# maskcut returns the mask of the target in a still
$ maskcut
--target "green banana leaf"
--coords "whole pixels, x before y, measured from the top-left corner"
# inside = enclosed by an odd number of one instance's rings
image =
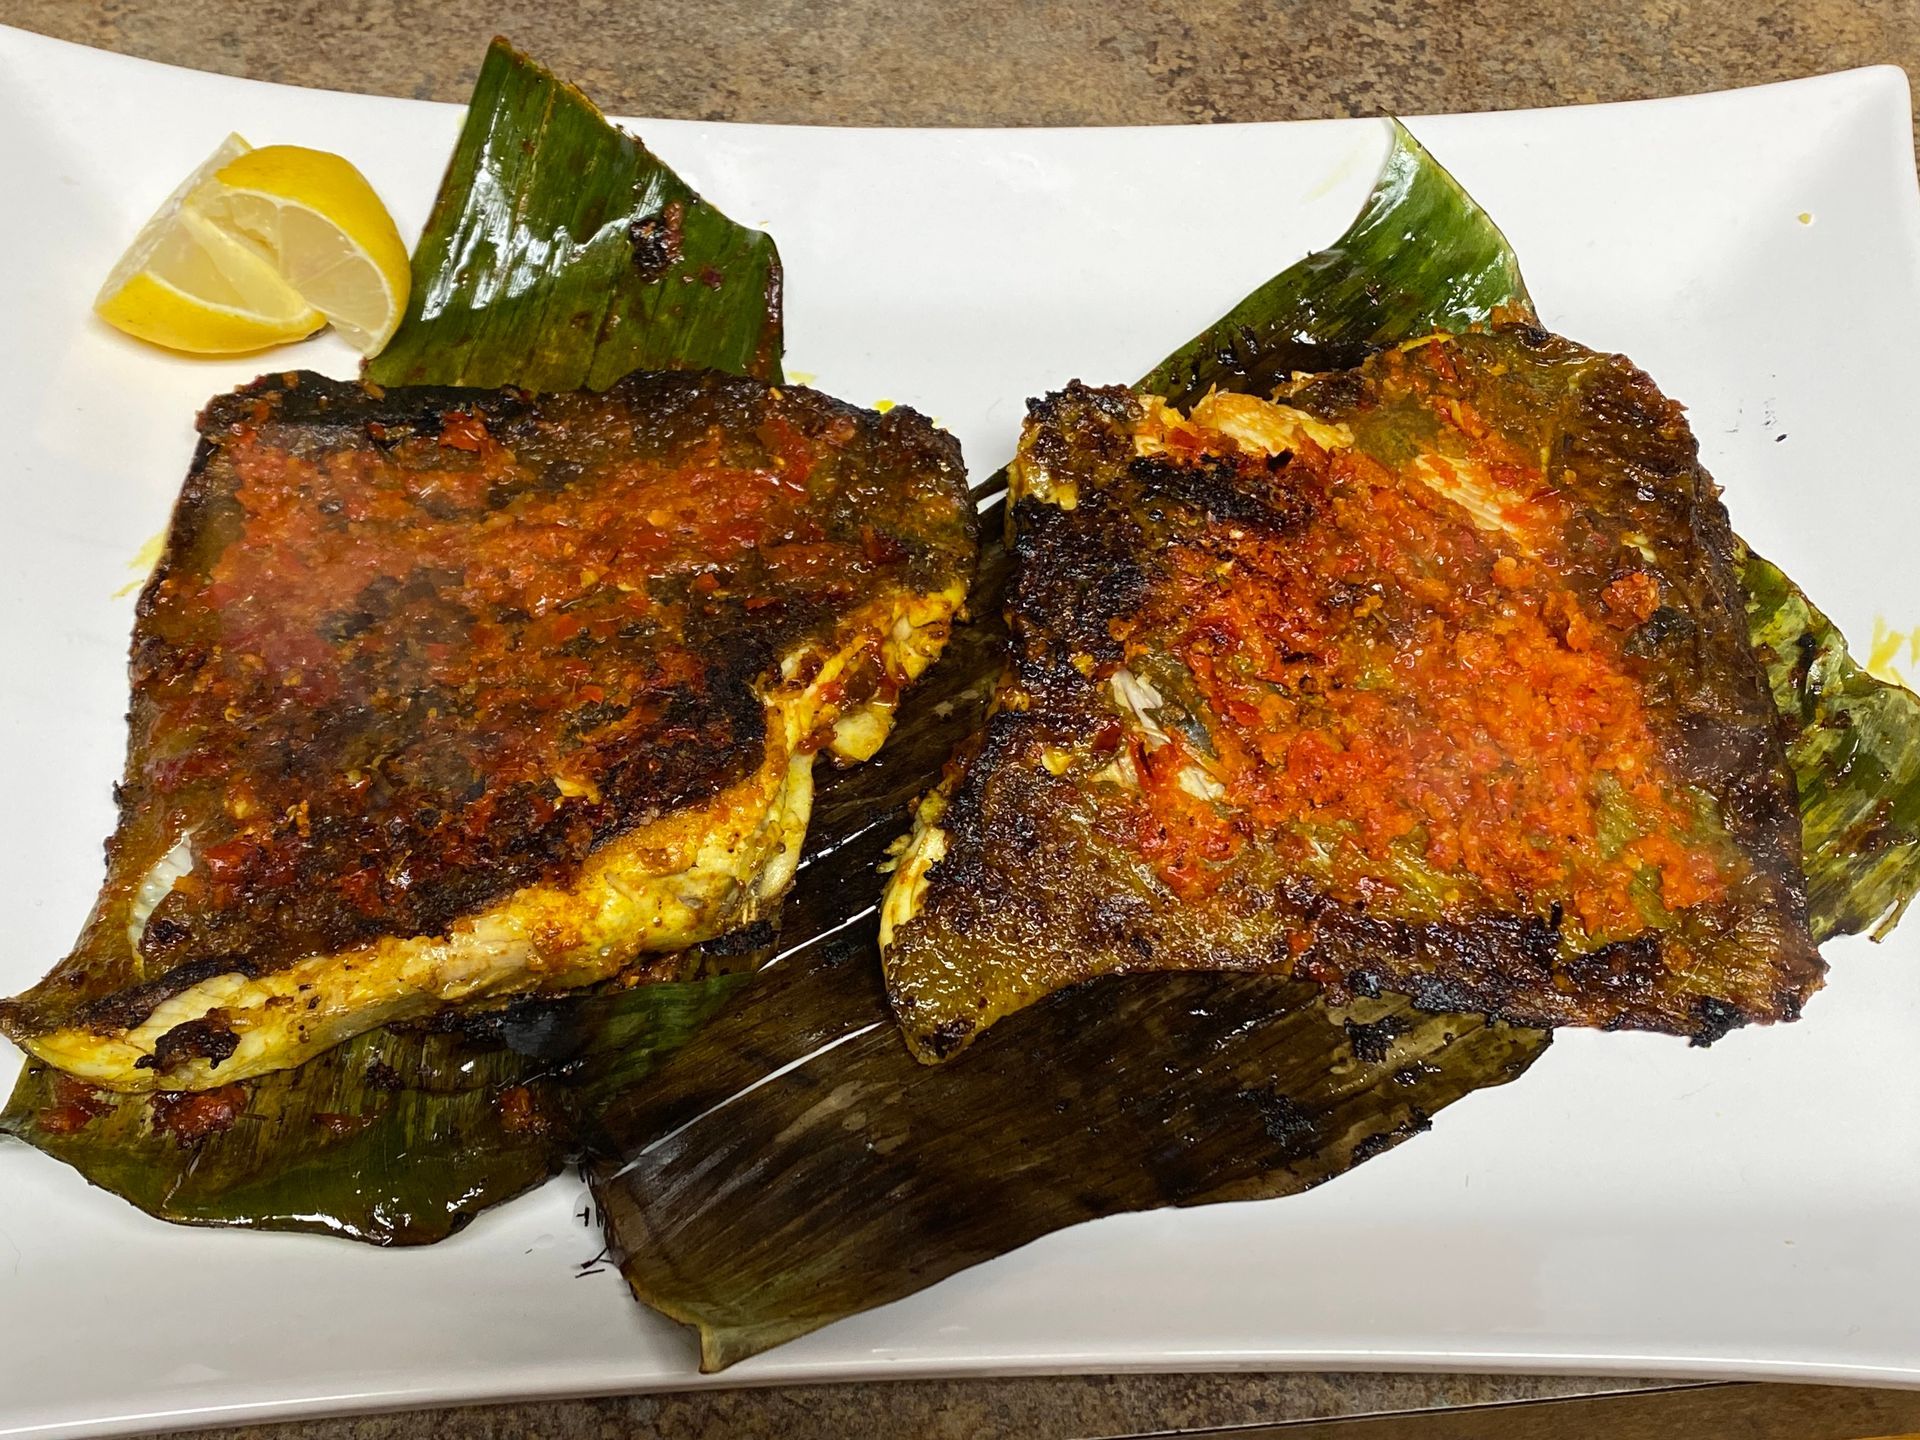
[[[1307,257],[1255,290],[1213,325],[1162,361],[1138,386],[1184,408],[1200,400],[1210,388],[1266,395],[1296,371],[1318,372],[1352,368],[1378,349],[1436,330],[1465,328],[1503,313],[1507,318],[1532,319],[1534,309],[1512,249],[1491,219],[1396,119],[1388,159],[1357,220],[1332,246]]]
[[[636,369],[715,368],[777,381],[782,377],[781,264],[771,238],[736,224],[697,194],[641,143],[612,126],[586,97],[496,38],[482,67],[464,126],[412,264],[412,286],[405,318],[387,347],[367,365],[368,378],[385,385],[436,384],[551,391],[605,387]]]
[[[853,1313],[899,1298],[1056,1229],[1115,1211],[1289,1195],[1342,1174],[1430,1124],[1437,1111],[1474,1090],[1515,1079],[1549,1044],[1548,1033],[1417,1011],[1393,995],[1335,1008],[1313,987],[1256,975],[1155,975],[1094,980],[1004,1020],[954,1063],[922,1067],[901,1044],[880,986],[874,920],[865,918],[785,959],[636,1090],[603,1099],[590,1174],[617,1260],[638,1298],[699,1331],[702,1369],[712,1371]],[[1260,389],[1294,369],[1354,363],[1370,348],[1441,327],[1532,313],[1515,261],[1490,221],[1402,128],[1379,186],[1350,234],[1270,282],[1142,381],[1187,403],[1211,387]],[[1748,561],[1752,633],[1795,737],[1789,751],[1801,789],[1815,933],[1823,937],[1894,919],[1920,882],[1920,701],[1859,671],[1831,626],[1776,569]],[[943,738],[978,728],[995,653],[961,632],[937,682],[972,698],[938,717],[903,712],[894,752],[936,776]],[[990,566],[969,606],[990,633],[1001,602]],[[821,799],[857,804],[864,776],[853,773]],[[883,857],[877,836],[843,864]]]
[[[381,1244],[429,1244],[555,1173],[573,1150],[575,1093],[559,1071],[635,1085],[658,1054],[683,1039],[739,985],[737,972],[768,952],[735,946],[733,955],[692,958],[683,973],[715,975],[527,1007],[443,1033],[414,1029],[370,1033],[298,1069],[243,1083],[194,1112],[221,1125],[178,1124],[181,1102],[84,1091],[37,1063],[24,1070],[0,1119],[0,1132],[35,1146],[152,1215],[181,1223],[318,1231]],[[635,367],[714,366],[779,379],[782,339],[778,256],[768,237],[732,224],[571,88],[496,39],[484,62],[459,142],[414,261],[413,293],[405,323],[369,372],[380,383],[516,384],[533,390],[606,384]]]
[[[1877,940],[1893,929],[1920,886],[1920,700],[1903,687],[1876,679],[1853,661],[1837,628],[1777,567],[1749,552],[1740,561],[1752,642],[1765,667],[1775,704],[1787,726],[1789,760],[1797,779],[1802,818],[1810,923],[1816,941],[1869,930]]]
[[[876,975],[872,922],[767,975],[693,1043],[705,1063],[729,1054],[782,1064],[806,1041],[833,1047],[734,1101],[691,1063],[671,1066],[644,1095],[645,1124],[621,1131],[632,1160],[597,1167],[595,1188],[617,1259],[639,1299],[700,1331],[701,1369],[712,1372],[844,1316],[889,1302],[1057,1229],[1116,1212],[1293,1194],[1334,1177],[1428,1127],[1434,1112],[1473,1090],[1516,1078],[1545,1047],[1545,1036],[1471,1018],[1424,1015],[1396,996],[1330,1009],[1308,984],[1221,973],[1118,977],[1063,994],[1006,1020],[968,1056],[945,1068],[921,1066],[903,1052]],[[830,1013],[845,1027],[832,1035],[796,1022]]]
[[[637,1084],[655,1058],[692,1034],[748,976],[742,971],[517,1009],[475,1028],[435,1031],[389,1029],[362,1035],[292,1071],[279,1072],[202,1096],[122,1096],[84,1089],[44,1065],[30,1064],[0,1119],[0,1132],[25,1140],[158,1219],[184,1224],[324,1233],[382,1245],[426,1245],[460,1230],[481,1211],[531,1189],[559,1170],[574,1150],[571,1095],[563,1069],[587,1043],[618,1044],[622,1082]]]

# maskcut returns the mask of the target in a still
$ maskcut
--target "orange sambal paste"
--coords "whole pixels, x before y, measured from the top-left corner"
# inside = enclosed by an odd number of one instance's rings
[[[1573,516],[1540,464],[1454,399],[1427,400],[1416,366],[1406,376],[1424,437],[1391,460],[1298,433],[1278,456],[1167,413],[1152,443],[1166,465],[1231,467],[1233,484],[1265,494],[1276,523],[1222,523],[1178,534],[1156,559],[1147,602],[1112,627],[1132,668],[1178,663],[1204,707],[1198,731],[1131,737],[1142,796],[1135,841],[1177,894],[1210,894],[1251,839],[1326,882],[1335,898],[1418,919],[1466,908],[1538,914],[1596,937],[1635,934],[1650,920],[1649,904],[1675,912],[1724,895],[1737,862],[1723,843],[1696,840],[1700,800],[1676,780],[1648,720],[1646,694],[1624,644],[1661,603],[1658,578],[1629,566],[1595,579],[1564,553],[1560,538]]]

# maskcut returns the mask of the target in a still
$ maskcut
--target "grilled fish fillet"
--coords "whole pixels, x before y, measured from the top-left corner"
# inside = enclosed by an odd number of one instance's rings
[[[356,1033],[453,1004],[591,984],[761,917],[791,879],[808,819],[815,752],[862,760],[884,741],[896,694],[938,655],[975,566],[976,532],[957,443],[912,411],[863,412],[810,391],[712,373],[635,374],[601,395],[360,388],[304,373],[272,377],[210,403],[160,564],[141,597],[133,646],[130,746],[104,888],[75,948],[37,987],[0,1005],[0,1030],[38,1057],[88,1082],[121,1090],[205,1088],[296,1064]]]
[[[1629,364],[1530,328],[1416,341],[1344,373],[1295,379],[1274,400],[1214,393],[1183,416],[1149,395],[1077,386],[1033,404],[1013,474],[1012,658],[987,729],[925,804],[883,901],[882,942],[889,994],[912,1048],[926,1061],[953,1054],[998,1017],[1095,974],[1160,969],[1268,969],[1318,980],[1337,995],[1393,989],[1436,1011],[1481,1011],[1522,1024],[1646,1028],[1711,1040],[1738,1023],[1793,1019],[1824,969],[1807,931],[1798,815],[1776,714],[1748,643],[1727,518],[1679,409]]]

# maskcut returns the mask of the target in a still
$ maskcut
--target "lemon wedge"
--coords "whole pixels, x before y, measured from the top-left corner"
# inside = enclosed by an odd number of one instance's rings
[[[246,244],[363,355],[375,355],[393,334],[404,312],[410,284],[409,253],[385,207],[359,170],[339,155],[298,146],[278,145],[247,150],[227,160],[190,197],[187,206]]]
[[[116,265],[95,301],[96,312],[115,327],[154,343],[195,354],[242,353],[305,337],[329,322],[363,355],[377,354],[391,336],[404,312],[410,280],[407,250],[384,206],[360,172],[341,156],[297,146],[254,147],[233,134],[163,203]]]
[[[110,274],[94,302],[97,313],[121,330],[154,343],[197,354],[241,353],[304,337],[325,324],[325,316],[311,305],[247,244],[204,218],[190,200],[224,166],[250,151],[246,141],[233,134],[173,192],[146,224]]]

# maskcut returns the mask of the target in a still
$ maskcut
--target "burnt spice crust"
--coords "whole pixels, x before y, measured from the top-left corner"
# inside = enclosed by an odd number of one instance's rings
[[[0,1030],[35,1032],[79,1011],[112,1028],[211,973],[261,973],[387,935],[433,934],[528,882],[563,883],[598,845],[661,816],[708,801],[759,767],[768,736],[760,690],[777,680],[781,657],[835,640],[852,612],[892,596],[937,591],[971,575],[976,537],[957,442],[905,407],[877,416],[811,391],[712,372],[635,373],[599,395],[371,387],[300,372],[268,376],[208,404],[162,559],[140,598],[131,659],[130,747],[101,905],[75,953],[33,992],[0,1005]],[[191,834],[196,865],[151,912],[139,957],[129,955],[124,915],[146,869],[181,834]],[[876,665],[854,666],[838,699],[853,704],[892,684]]]

